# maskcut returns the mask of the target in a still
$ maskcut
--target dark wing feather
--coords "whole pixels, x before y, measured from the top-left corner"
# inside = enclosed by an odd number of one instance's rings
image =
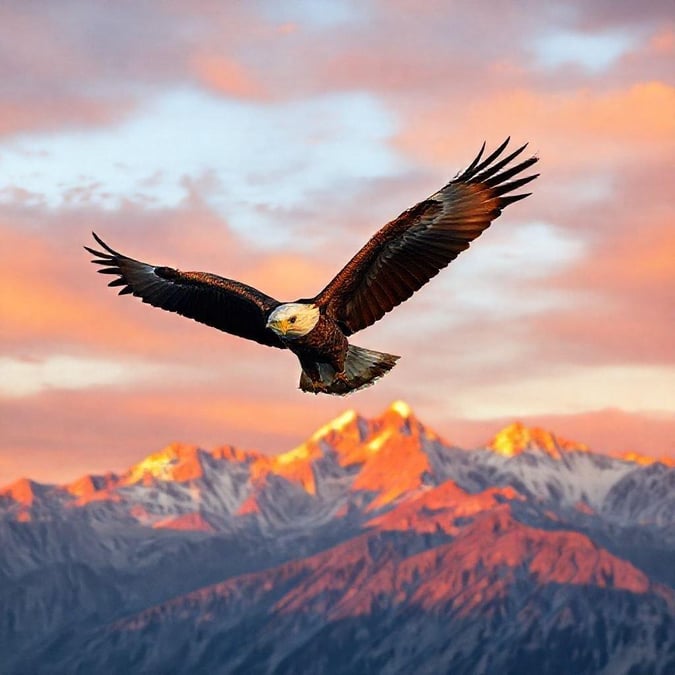
[[[454,259],[498,217],[505,206],[530,195],[512,193],[536,178],[538,174],[517,178],[539,159],[534,157],[511,164],[526,149],[525,145],[504,156],[509,139],[483,160],[485,145],[468,168],[459,174],[437,193],[406,211],[375,234],[313,301],[339,322],[347,335],[373,324],[393,308],[407,299]]]
[[[245,284],[211,274],[199,272],[183,272],[169,267],[155,266],[122,255],[105,244],[96,234],[91,233],[105,252],[84,248],[96,257],[92,262],[102,266],[99,273],[116,276],[108,285],[114,287],[121,287],[119,294],[134,294],[144,302],[168,311],[174,312],[229,333],[270,346],[285,348],[284,344],[266,326],[266,318],[270,311],[279,305],[278,301]]]

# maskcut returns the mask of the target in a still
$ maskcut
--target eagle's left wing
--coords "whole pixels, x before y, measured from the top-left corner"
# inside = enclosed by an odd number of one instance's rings
[[[524,151],[526,144],[504,157],[502,155],[509,141],[508,137],[501,146],[481,161],[485,145],[469,167],[436,193],[405,212],[378,231],[313,301],[339,322],[345,333],[349,335],[372,324],[393,308],[407,299],[447,265],[490,225],[506,206],[529,195],[512,193],[536,178],[538,174],[515,178],[535,163],[538,157],[531,157],[515,164],[510,164]]]
[[[130,258],[112,249],[93,232],[95,239],[105,252],[86,247],[84,248],[96,257],[92,262],[102,266],[99,273],[115,275],[109,286],[121,287],[119,294],[132,294],[141,298],[144,302],[168,311],[174,312],[234,335],[266,345],[281,348],[287,348],[272,331],[266,329],[266,316],[281,303],[248,285],[212,274],[200,272],[185,272],[165,266],[156,266]]]

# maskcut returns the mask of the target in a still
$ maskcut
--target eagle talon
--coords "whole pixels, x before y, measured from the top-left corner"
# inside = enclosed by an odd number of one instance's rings
[[[341,372],[337,372],[333,378],[332,384],[345,384],[345,385],[349,384],[349,380],[347,374],[343,371],[339,371]]]

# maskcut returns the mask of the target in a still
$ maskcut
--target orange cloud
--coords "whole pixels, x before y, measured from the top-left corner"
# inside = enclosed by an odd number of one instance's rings
[[[635,161],[638,156],[653,159],[670,155],[675,134],[675,87],[660,81],[644,81],[625,88],[599,92],[589,89],[558,92],[537,91],[530,89],[507,90],[492,92],[459,108],[453,98],[445,98],[423,111],[417,110],[397,139],[397,144],[409,154],[436,163],[455,162],[473,149],[477,138],[499,139],[511,135],[516,139],[531,140],[533,150],[540,152],[547,165],[573,165],[578,169],[584,164],[606,163],[614,161]],[[461,130],[461,135],[452,133],[451,129]]]
[[[40,10],[39,4],[31,10],[5,3],[0,8],[0,37],[6,57],[0,65],[0,79],[5,86],[0,94],[0,135],[115,123],[143,98],[143,90],[149,84],[153,95],[161,87],[200,85],[235,97],[260,98],[263,88],[231,54],[260,27],[268,28],[268,22],[255,11],[229,3],[220,8],[195,2],[184,6],[172,2],[155,6],[131,5],[122,12],[103,5],[92,11],[88,3],[75,1],[55,12]],[[282,38],[291,27],[275,26],[266,31]],[[223,45],[227,45],[228,54],[222,56]]]
[[[4,284],[0,290],[0,312],[3,318],[3,331],[0,341],[23,354],[36,348],[41,353],[58,346],[58,350],[145,355],[153,359],[184,353],[187,348],[203,354],[206,347],[232,352],[249,348],[241,340],[152,307],[131,296],[117,297],[115,290],[106,287],[108,277],[96,273],[98,268],[89,263],[91,256],[82,249],[83,244],[94,246],[89,231],[92,223],[110,245],[128,255],[151,263],[211,272],[246,282],[281,300],[290,300],[316,293],[327,280],[325,270],[307,257],[288,253],[261,253],[232,234],[223,221],[200,203],[192,203],[172,211],[147,211],[139,207],[127,206],[116,212],[105,212],[90,208],[51,211],[38,207],[0,212],[0,250],[16,254],[3,257]],[[188,222],[191,228],[189,238],[184,234]],[[42,223],[38,230],[28,222]]]
[[[199,81],[213,91],[240,98],[247,98],[258,99],[264,96],[263,86],[241,65],[231,59],[215,54],[198,53],[191,58],[191,65],[194,73]]]
[[[589,363],[673,363],[675,356],[672,347],[672,336],[675,331],[675,318],[672,311],[675,285],[675,236],[668,213],[659,215],[660,205],[656,204],[651,211],[640,209],[621,220],[611,223],[613,229],[597,239],[589,257],[549,281],[560,290],[573,293],[583,300],[568,309],[533,318],[532,325],[541,349],[540,358],[573,358]]]
[[[93,274],[92,270],[86,268],[86,255],[78,251],[80,242],[73,242],[69,254],[59,255],[58,247],[51,247],[49,241],[34,234],[23,233],[0,225],[0,249],[19,252],[3,261],[4,279],[0,294],[0,312],[3,318],[2,343],[12,344],[22,352],[43,346],[47,343],[81,345],[85,344],[110,347],[119,344],[120,338],[138,348],[151,343],[156,347],[163,343],[162,337],[111,309],[93,296],[89,290],[93,284],[87,282],[84,270]],[[96,282],[101,278],[102,292],[108,290],[102,277],[95,275]],[[73,253],[77,256],[80,266],[73,262]]]
[[[675,49],[675,31],[670,25],[661,29],[650,38],[649,45],[656,53],[663,54],[671,54]]]
[[[4,101],[0,107],[0,137],[20,133],[68,128],[76,128],[105,125],[119,121],[130,113],[134,106],[134,100],[108,100],[82,96],[75,96],[58,99],[39,96],[29,101]]]
[[[23,474],[44,481],[68,481],[85,472],[120,471],[173,441],[182,440],[210,448],[231,443],[241,448],[278,452],[289,450],[346,405],[342,400],[314,399],[308,408],[306,396],[295,389],[298,374],[290,381],[280,382],[280,372],[288,375],[282,367],[257,381],[259,390],[252,392],[236,376],[230,379],[225,376],[212,384],[155,385],[122,390],[114,387],[82,391],[48,391],[27,399],[3,400],[3,438],[0,450],[0,486]]]
[[[330,272],[327,273],[326,266],[318,262],[314,262],[314,257],[310,255],[295,255],[280,253],[278,254],[265,256],[262,261],[251,269],[250,277],[258,280],[262,289],[281,300],[293,300],[304,297],[311,297],[321,290],[322,284],[326,284],[329,280]]]

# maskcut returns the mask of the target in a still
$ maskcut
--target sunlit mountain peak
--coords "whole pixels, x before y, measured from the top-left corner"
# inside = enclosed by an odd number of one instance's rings
[[[264,455],[261,452],[253,450],[244,450],[232,445],[223,445],[211,450],[209,453],[215,460],[223,460],[233,462],[243,462],[255,460]]]
[[[664,457],[654,457],[633,451],[630,451],[622,453],[616,455],[619,459],[644,466],[646,466],[657,463],[660,463],[670,467],[675,467],[675,459]]]
[[[382,424],[399,428],[404,427],[409,428],[417,423],[417,420],[412,409],[408,404],[401,400],[397,400],[390,404],[378,419]]]
[[[309,459],[310,455],[310,450],[306,444],[303,444],[287,452],[280,454],[274,458],[275,463],[281,465],[287,465],[297,461]]]
[[[379,451],[382,447],[392,436],[394,432],[391,428],[385,428],[385,429],[373,437],[368,442],[366,446],[369,451],[373,453]]]
[[[93,475],[87,474],[64,486],[64,489],[71,495],[78,498],[80,504],[99,499],[103,499],[109,497],[109,490],[113,489],[119,482],[119,477],[111,471],[103,475]]]
[[[317,441],[332,432],[341,431],[346,427],[356,421],[358,416],[355,410],[349,409],[315,431],[309,440]]]
[[[124,482],[128,484],[132,484],[153,479],[165,481],[185,481],[200,477],[203,473],[197,446],[178,443],[173,443],[162,450],[147,457],[129,470]]]
[[[261,455],[251,466],[251,475],[254,482],[259,484],[263,482],[269,474],[280,476],[291,482],[298,483],[310,494],[316,494],[316,485],[312,465],[312,461],[320,456],[320,451],[316,443],[310,442],[302,444],[287,452],[274,456],[267,456]]]
[[[394,412],[404,419],[409,417],[413,414],[412,410],[409,405],[405,402],[401,400],[396,400],[389,406],[389,410]]]
[[[563,452],[588,452],[589,450],[586,445],[560,437],[544,429],[536,427],[530,428],[519,422],[514,422],[499,432],[490,443],[488,447],[496,453],[506,457],[513,457],[529,450],[533,450],[542,452],[557,460],[561,459]]]
[[[31,506],[35,498],[35,488],[36,484],[28,478],[20,478],[15,482],[0,490],[0,497],[9,497],[15,502],[24,506]]]

